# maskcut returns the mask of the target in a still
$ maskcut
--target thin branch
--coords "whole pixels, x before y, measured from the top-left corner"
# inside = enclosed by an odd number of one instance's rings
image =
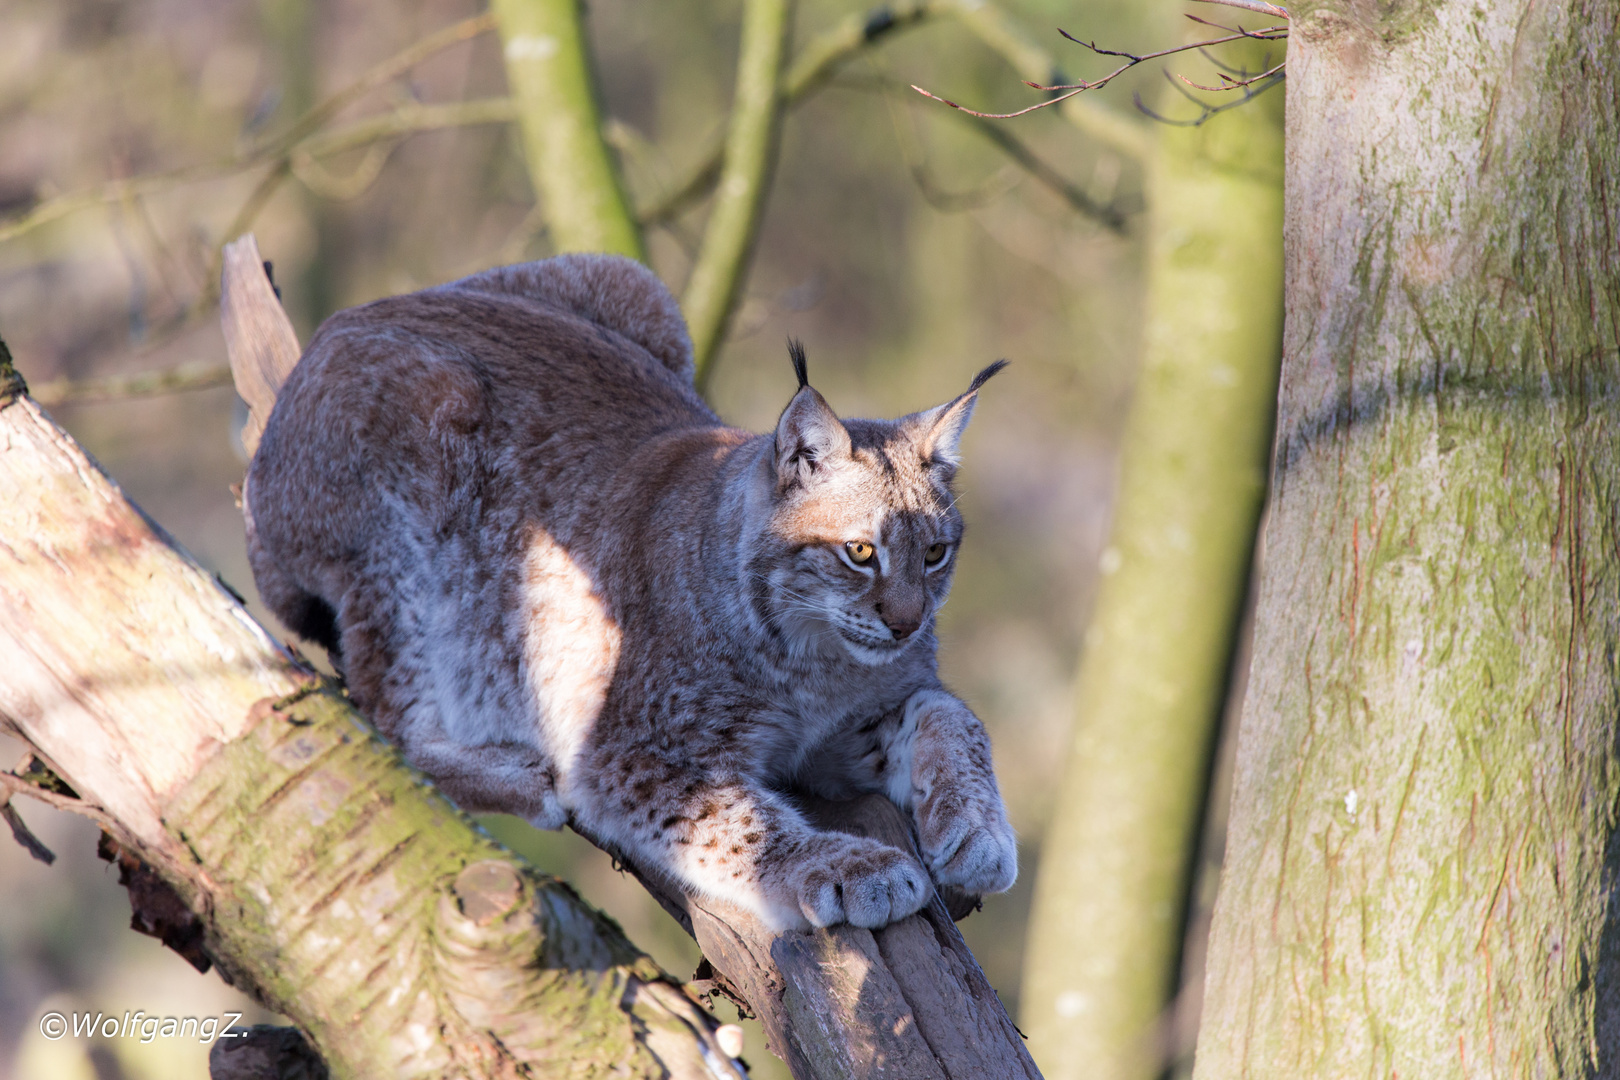
[[[955,0],[913,0],[846,17],[831,29],[812,39],[795,59],[781,82],[782,108],[792,110],[829,82],[838,69],[853,57],[901,31],[955,10]],[[724,143],[718,137],[677,182],[673,184],[653,202],[637,210],[637,219],[645,226],[666,223],[708,194],[718,182],[724,157]]]
[[[291,172],[291,156],[280,159],[255,187],[223,234],[227,241],[248,232],[256,218]],[[208,310],[218,298],[221,272],[223,268],[223,244],[213,246],[202,288],[188,310],[187,321]]]
[[[101,400],[124,399],[227,386],[233,384],[229,365],[197,363],[193,362],[167,369],[81,380],[59,380],[33,385],[30,395],[41,404],[49,406]]]
[[[1198,116],[1190,120],[1177,120],[1166,117],[1149,108],[1138,94],[1133,95],[1134,104],[1139,111],[1157,122],[1172,126],[1187,127],[1199,127],[1215,116],[1228,110],[1239,107],[1285,81],[1286,72],[1280,65],[1268,80],[1255,86],[1245,87],[1243,96],[1237,100],[1217,106],[1212,106],[1200,100],[1184,89],[1166,74],[1171,86],[1203,110]]]
[[[1011,119],[1059,104],[1088,90],[1100,89],[1125,72],[1146,61],[1244,39],[1280,40],[1286,37],[1287,27],[1273,27],[1258,31],[1240,31],[1224,37],[1206,40],[1139,55],[1124,51],[1106,49],[1076,37],[1063,30],[1057,31],[1065,38],[1089,49],[1100,56],[1125,57],[1127,61],[1100,79],[1069,84],[1046,85],[1028,80],[1025,84],[1044,92],[1060,92],[1057,96],[1013,112],[992,113],[973,110],[914,85],[912,89],[926,97],[943,103],[968,115],[987,120]]]
[[[492,16],[484,15],[460,22],[402,51],[361,75],[359,79],[309,110],[280,133],[221,158],[152,174],[109,181],[92,189],[48,198],[17,217],[0,223],[0,244],[81,210],[155,193],[181,184],[224,177],[289,155],[337,112],[434,53],[493,28]],[[312,147],[313,154],[332,153],[335,149]],[[395,111],[408,115],[413,111],[409,106]],[[492,122],[470,117],[466,123]]]
[[[755,242],[777,155],[783,107],[781,78],[792,20],[793,0],[747,0],[744,11],[735,92],[718,195],[705,228],[703,243],[684,290],[681,304],[692,333],[696,385],[702,391],[730,322]]]
[[[975,131],[993,143],[1020,168],[1065,201],[1074,210],[1101,223],[1112,231],[1123,234],[1126,223],[1125,212],[1114,203],[1102,204],[1048,163],[1005,127],[960,111],[953,114],[970,124]],[[913,145],[910,150],[903,150],[908,159],[907,164],[920,188],[932,204],[941,196],[946,201],[961,202],[965,198],[977,198],[976,193],[964,196],[941,192],[929,180],[918,149]],[[873,86],[886,90],[896,90],[902,85],[881,78],[861,81],[849,80],[848,85]],[[897,136],[901,131],[898,118],[894,118]],[[916,142],[901,136],[903,145]]]
[[[7,801],[17,795],[27,796],[54,808],[89,818],[108,828],[119,828],[102,807],[91,805],[63,784],[59,789],[50,785],[49,780],[58,780],[54,776],[44,779],[30,771],[20,775],[16,772],[0,771],[0,797]],[[27,846],[26,841],[18,840]]]
[[[369,69],[355,81],[312,108],[292,123],[285,131],[266,141],[255,151],[273,154],[283,152],[312,134],[344,108],[403,74],[437,52],[495,29],[495,14],[486,12],[459,22],[425,38]]]
[[[1223,92],[1247,87],[1255,83],[1279,74],[1285,66],[1285,61],[1257,75],[1245,78],[1233,78],[1222,72],[1218,72],[1224,85],[1208,86],[1196,83],[1177,73],[1176,78],[1196,89],[1211,92]]]
[[[518,105],[510,96],[439,104],[408,103],[389,112],[365,118],[312,136],[295,145],[291,150],[315,157],[325,157],[372,144],[378,141],[420,132],[475,125],[507,123],[518,119]]]

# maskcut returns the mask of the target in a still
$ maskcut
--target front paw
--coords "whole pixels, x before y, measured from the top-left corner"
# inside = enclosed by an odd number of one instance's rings
[[[844,922],[863,928],[879,928],[920,910],[933,892],[927,873],[909,854],[870,839],[828,835],[814,842],[790,885],[802,914],[813,926],[824,927]]]
[[[997,794],[976,798],[952,790],[936,792],[917,807],[916,818],[923,857],[935,880],[942,885],[953,885],[975,896],[1006,891],[1017,878],[1017,842]]]

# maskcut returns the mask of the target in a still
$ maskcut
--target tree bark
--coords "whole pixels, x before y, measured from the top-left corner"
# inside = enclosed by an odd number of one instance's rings
[[[1156,152],[1148,158],[1148,301],[1142,369],[1126,426],[1114,520],[1100,569],[1102,580],[1081,654],[1073,743],[1061,790],[1044,842],[1026,950],[1023,1015],[1034,1053],[1050,1076],[1094,1080],[1151,1080],[1165,1069],[1168,1011],[1177,989],[1185,913],[1215,735],[1222,712],[1262,501],[1279,362],[1282,319],[1282,100],[1273,94],[1195,128],[1161,127]],[[1254,69],[1259,48],[1241,55]]]
[[[1620,893],[1616,893],[1620,615],[1620,221],[1620,5],[1613,0],[1426,0],[1398,5],[1312,0],[1294,7],[1288,62],[1285,356],[1253,663],[1241,727],[1226,871],[1215,916],[1198,1077],[1620,1075]]]

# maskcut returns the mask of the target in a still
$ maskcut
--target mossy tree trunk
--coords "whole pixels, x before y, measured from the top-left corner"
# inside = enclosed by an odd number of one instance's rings
[[[1616,891],[1620,708],[1620,16],[1616,0],[1421,0],[1397,5],[1311,0],[1293,6],[1288,66],[1285,360],[1253,661],[1240,732],[1226,868],[1215,918],[1197,1076],[1206,1077],[1620,1075],[1620,895]]]
[[[1073,744],[1060,795],[1043,847],[1026,955],[1023,1017],[1035,1056],[1050,1078],[1153,1080],[1165,1067],[1163,1020],[1176,993],[1186,901],[1200,832],[1211,752],[1223,704],[1261,507],[1277,381],[1282,319],[1282,100],[1270,94],[1197,128],[1162,126],[1149,159],[1148,307],[1142,370],[1126,427],[1115,518],[1100,567],[1103,578],[1082,651]],[[1256,68],[1260,49],[1241,58]]]

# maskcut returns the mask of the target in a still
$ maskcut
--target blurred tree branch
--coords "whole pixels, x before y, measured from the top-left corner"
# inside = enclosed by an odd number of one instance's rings
[[[283,131],[240,147],[230,155],[211,161],[146,175],[112,180],[90,190],[47,198],[17,217],[0,223],[0,242],[6,242],[78,211],[164,190],[178,184],[220,178],[275,160],[284,159],[345,108],[441,50],[493,29],[493,17],[487,14],[461,21],[416,43],[371,68],[359,78],[291,122]]]
[[[551,237],[557,252],[586,251],[611,252],[646,261],[640,228],[630,208],[618,166],[603,137],[590,52],[585,38],[580,0],[493,0],[492,9],[499,21],[508,81],[517,107],[526,160],[536,192],[545,207]]]
[[[732,179],[709,215],[685,297],[698,353],[700,380],[706,379],[741,290],[763,210],[783,112],[830,83],[847,61],[904,29],[941,17],[955,17],[1023,72],[1058,75],[1052,61],[1002,10],[977,0],[906,0],[847,17],[810,40],[790,65],[786,61],[787,9],[750,9],[753,25],[768,27],[749,36],[740,59],[736,104],[726,139],[699,158],[664,194],[632,214],[596,105],[579,14],[572,0],[500,0],[493,12],[454,24],[394,54],[281,129],[214,161],[109,182],[94,189],[50,198],[0,226],[0,242],[11,240],[81,209],[130,201],[180,185],[266,168],[222,234],[222,240],[243,234],[289,177],[326,198],[353,198],[377,179],[395,142],[417,132],[518,121],[539,202],[518,231],[528,237],[544,224],[558,250],[618,250],[642,257],[641,225],[666,223],[715,189],[725,170]],[[500,19],[512,96],[447,103],[404,102],[383,113],[333,126],[341,111],[442,50],[495,28]],[[47,388],[55,402],[157,393],[220,382],[224,369],[187,370],[52,384]],[[983,123],[977,129],[1018,165],[1076,209],[1119,231],[1125,218],[1117,203],[1099,204],[1009,133]],[[1097,106],[1063,103],[1064,115],[1106,146],[1136,160],[1142,154],[1140,126]],[[159,328],[161,340],[211,308],[217,296],[221,254],[215,244],[197,295],[184,313]],[[362,148],[367,154],[347,175],[335,175],[324,161]]]
[[[782,108],[781,75],[792,25],[794,0],[745,0],[735,91],[717,197],[706,225],[699,255],[690,273],[681,303],[690,329],[695,361],[695,381],[701,393],[706,387],[715,355],[725,336],[755,243],[778,153]]]
[[[171,368],[131,374],[79,380],[55,380],[38,384],[32,390],[32,397],[41,404],[47,405],[148,396],[189,390],[206,389],[232,385],[229,365],[193,362]]]

